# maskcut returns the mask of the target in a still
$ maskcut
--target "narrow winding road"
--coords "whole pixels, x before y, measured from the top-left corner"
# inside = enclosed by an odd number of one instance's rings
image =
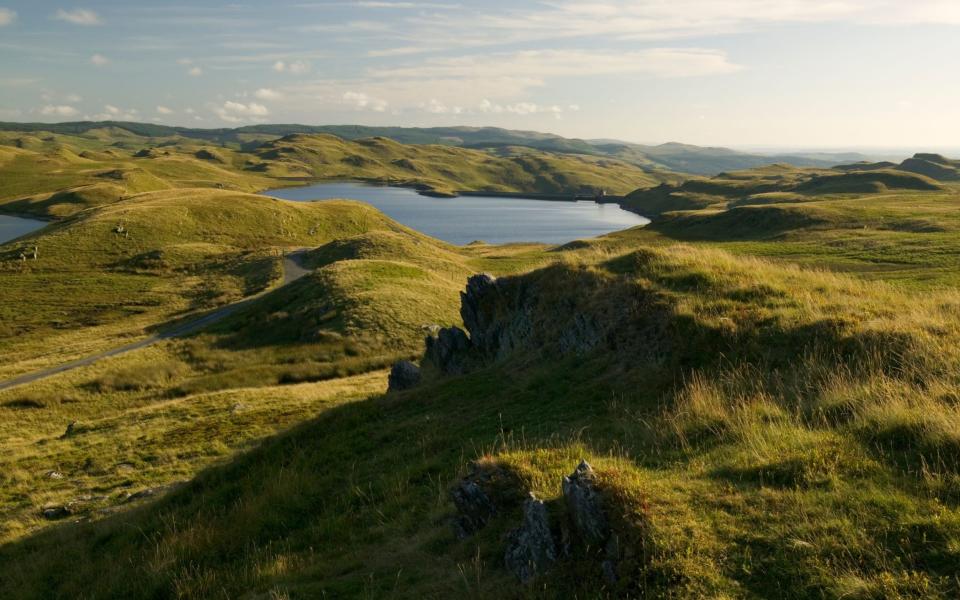
[[[151,335],[147,338],[79,359],[37,371],[24,374],[8,380],[0,382],[0,391],[38,381],[60,373],[87,366],[103,359],[120,355],[136,350],[148,347],[162,341],[190,334],[221,320],[277,288],[273,288],[214,310],[198,318],[183,323],[163,332]],[[297,251],[285,255],[283,259],[283,280],[280,287],[286,286],[310,273],[309,269],[305,268],[302,263],[304,251]]]

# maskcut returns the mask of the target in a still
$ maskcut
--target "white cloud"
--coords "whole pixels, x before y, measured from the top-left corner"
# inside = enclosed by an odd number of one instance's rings
[[[72,23],[78,25],[86,26],[101,25],[102,22],[99,16],[93,11],[79,8],[72,10],[59,9],[54,16],[57,19]]]
[[[275,90],[267,88],[260,88],[254,92],[254,96],[259,99],[264,100],[277,100],[281,99],[283,95],[279,92]]]
[[[283,60],[277,60],[272,67],[274,71],[295,74],[301,74],[309,72],[310,68],[309,63],[300,60],[287,62]]]
[[[226,101],[222,105],[213,107],[216,115],[222,120],[233,123],[248,121],[263,121],[265,117],[270,114],[268,109],[263,105],[253,102],[247,104],[231,101]]]
[[[432,97],[428,102],[420,104],[420,108],[431,114],[452,114],[457,115],[462,114],[467,111],[462,106],[450,106]]]
[[[108,58],[100,54],[94,54],[90,59],[91,63],[97,66],[103,66],[109,63],[110,61]]]
[[[46,116],[72,117],[78,114],[78,110],[72,106],[66,105],[46,105],[39,110],[40,114]]]
[[[16,20],[17,14],[16,12],[10,9],[4,8],[0,8],[0,27],[8,25],[12,23]]]
[[[165,115],[169,115],[173,113],[173,110],[165,106],[159,105],[156,107],[156,111],[160,114]]]
[[[449,4],[418,2],[400,2],[378,1],[360,1],[355,3],[356,6],[366,8],[410,9],[452,9],[461,7],[457,4]]]
[[[202,75],[203,74],[203,70],[200,66],[195,66],[188,70],[188,74],[193,77],[198,77]]]
[[[138,109],[123,109],[107,103],[104,107],[104,112],[96,114],[87,118],[88,120],[101,121],[115,120],[116,121],[136,121],[140,120],[140,115]]]
[[[351,105],[358,109],[365,110],[371,110],[375,112],[385,112],[389,104],[384,100],[372,97],[365,93],[352,91],[348,91],[342,94],[342,99],[344,103]]]
[[[492,102],[488,99],[483,99],[480,103],[478,108],[480,113],[491,114],[513,114],[522,116],[540,114],[544,114],[551,115],[559,119],[561,115],[566,111],[558,105],[541,105],[530,102],[521,102],[510,104],[500,104]],[[566,110],[573,111],[579,110],[578,105],[570,105]]]
[[[83,99],[81,96],[75,93],[71,93],[64,96],[65,101],[69,103],[80,103]]]
[[[654,48],[644,50],[625,52],[570,50],[539,50],[510,53],[480,54],[449,58],[435,58],[411,66],[388,69],[376,69],[369,72],[373,77],[394,78],[459,78],[474,79],[483,78],[522,77],[540,81],[549,76],[572,76],[626,74],[637,74],[661,77],[681,77],[731,73],[741,69],[738,65],[731,63],[725,53],[718,50],[695,48]]]
[[[427,39],[430,45],[423,50],[442,49],[600,37],[616,40],[673,40],[750,31],[777,23],[814,23],[837,22],[872,25],[899,24],[960,24],[960,3],[953,0],[822,0],[551,0],[528,7],[495,11],[479,9],[442,13],[428,13],[406,20],[397,36],[410,42],[408,47],[414,48]]]
[[[181,58],[177,60],[177,63],[181,65],[192,65],[194,61],[190,58]]]

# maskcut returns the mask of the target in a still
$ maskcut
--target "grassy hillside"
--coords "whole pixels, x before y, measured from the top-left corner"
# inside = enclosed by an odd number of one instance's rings
[[[926,153],[919,153],[910,158],[905,160],[898,165],[890,162],[881,162],[877,163],[861,162],[837,167],[847,171],[869,171],[881,169],[897,169],[901,171],[916,173],[940,181],[955,181],[960,179],[960,161],[950,159],[938,154]]]
[[[683,178],[679,175],[645,169],[618,160],[584,154],[554,153],[522,147],[499,146],[489,152],[442,145],[407,145],[382,137],[348,141],[330,134],[296,135],[261,140],[243,150],[189,137],[170,131],[102,126],[61,133],[34,131],[0,131],[0,169],[5,181],[0,193],[0,211],[62,218],[91,207],[102,206],[139,193],[169,189],[204,188],[251,192],[312,180],[355,179],[415,187],[448,195],[460,190],[512,191],[569,194],[605,189],[614,195]]]
[[[436,145],[419,146],[405,145],[384,137],[347,141],[331,135],[291,135],[261,146],[254,154],[260,162],[249,164],[245,169],[276,177],[356,179],[426,187],[441,193],[452,194],[460,190],[517,191],[552,193],[573,193],[605,188],[614,193],[625,193],[634,189],[654,185],[668,176],[648,173],[628,163],[592,157],[554,154],[519,148],[501,150],[496,156],[480,151]]]
[[[229,248],[264,243],[316,246],[303,261],[317,271],[291,285],[271,292],[200,334],[174,340],[0,394],[1,426],[9,451],[0,503],[3,524],[0,535],[6,541],[56,523],[43,517],[43,506],[59,503],[85,519],[126,509],[129,495],[152,493],[251,447],[256,442],[343,400],[356,400],[383,389],[387,366],[420,353],[425,324],[459,324],[458,295],[465,276],[480,269],[508,273],[550,260],[539,246],[455,248],[399,226],[364,205],[346,202],[298,204],[215,191],[212,198],[178,201],[187,192],[167,192],[131,200],[88,223],[63,225],[63,246],[124,213],[133,241],[137,231],[163,213],[184,224],[170,239],[171,231],[154,230],[149,238],[163,250],[133,272],[113,273],[112,290],[143,277],[139,270],[152,272],[148,279],[181,286],[190,279],[177,273],[203,271],[205,278],[228,280]],[[129,330],[164,318],[155,312],[100,325],[72,321],[70,335],[92,349],[115,343],[104,332]],[[62,333],[28,329],[3,340],[21,361],[34,348],[60,348]],[[238,262],[251,272],[275,274],[276,259],[242,249]],[[218,251],[200,255],[178,251],[180,236],[189,234],[202,247],[204,238],[217,239]],[[71,272],[53,271],[68,281],[89,281],[93,274],[75,265]],[[40,322],[51,306],[40,292],[34,291],[37,303],[31,316]],[[144,300],[116,295],[117,308],[129,311]],[[79,295],[71,301],[78,313],[95,297]],[[215,231],[221,221],[204,219],[209,212],[232,222],[225,230]],[[139,292],[145,298],[157,297],[159,282]],[[121,265],[128,253],[118,249],[110,259]],[[63,348],[43,358],[51,360],[77,348]],[[75,422],[71,436],[58,440],[70,422]],[[301,383],[299,398],[291,399],[288,392]],[[187,217],[204,227],[187,228]],[[236,207],[232,211],[217,205],[218,200]],[[285,233],[271,233],[272,226],[287,228]],[[50,478],[51,469],[68,476]],[[155,309],[171,311],[171,302]],[[296,233],[298,223],[311,229]]]
[[[866,157],[856,153],[833,153],[754,154],[725,148],[701,147],[673,142],[659,145],[643,145],[614,140],[586,140],[566,138],[554,134],[489,127],[443,127],[421,128],[344,125],[315,126],[292,124],[268,124],[247,126],[234,129],[198,129],[142,123],[107,122],[40,123],[0,123],[0,133],[8,131],[32,134],[49,132],[63,135],[86,136],[92,131],[109,130],[117,135],[136,136],[151,138],[185,139],[249,150],[264,142],[272,141],[285,136],[327,134],[350,140],[384,137],[406,144],[431,144],[488,150],[509,147],[524,147],[552,153],[602,156],[616,159],[649,169],[711,175],[724,171],[754,168],[774,163],[786,163],[800,167],[829,167],[836,164],[862,160]]]
[[[649,217],[654,217],[670,211],[767,203],[812,201],[828,196],[862,197],[887,192],[910,191],[941,191],[945,189],[941,183],[927,176],[892,168],[852,168],[848,166],[835,169],[800,169],[780,163],[761,168],[720,174],[712,178],[695,178],[675,184],[662,184],[654,188],[639,189],[626,196],[621,206]]]
[[[3,584],[17,595],[186,596],[261,594],[294,597],[398,594],[404,597],[606,595],[689,597],[944,597],[955,596],[960,522],[954,502],[958,462],[958,415],[951,394],[957,383],[957,295],[951,291],[919,299],[887,286],[680,245],[610,253],[620,239],[565,253],[569,262],[504,281],[500,304],[481,305],[512,334],[515,310],[529,315],[522,345],[513,353],[466,376],[434,380],[411,392],[324,406],[321,416],[222,466],[215,467],[151,506],[104,518],[92,524],[67,525],[3,547]],[[608,520],[619,537],[614,584],[604,580],[598,559],[575,549],[531,588],[520,588],[502,566],[505,533],[519,522],[518,498],[529,489],[545,500],[556,524],[566,519],[559,481],[583,457],[594,463]],[[449,527],[454,510],[446,494],[475,458],[482,469],[503,474],[499,514],[477,535],[458,541]],[[567,354],[557,342],[571,333],[591,348]],[[93,428],[61,443],[85,449]],[[112,557],[122,554],[132,560],[118,568]]]
[[[593,143],[596,148],[606,154],[637,165],[699,175],[712,176],[723,172],[757,168],[773,164],[786,164],[799,168],[828,168],[843,162],[860,158],[858,154],[754,154],[736,151],[726,148],[702,147],[672,142],[654,146],[608,141]]]
[[[228,191],[188,189],[139,194],[77,215],[0,248],[0,277],[6,300],[0,308],[0,355],[5,359],[0,371],[5,376],[92,352],[169,323],[191,312],[215,307],[270,287],[280,276],[280,254],[285,249],[313,246],[338,238],[374,230],[407,231],[367,205],[347,202],[295,203]],[[21,251],[31,258],[21,263]]]
[[[0,394],[0,589],[12,597],[260,598],[377,597],[953,598],[960,595],[960,412],[957,397],[960,349],[960,186],[899,168],[800,169],[778,165],[667,184],[629,195],[627,204],[656,217],[652,225],[556,247],[526,245],[454,247],[405,228],[358,202],[296,204],[229,190],[181,188],[169,174],[142,167],[171,188],[134,194],[86,208],[17,244],[0,247],[0,285],[11,297],[0,320],[0,377],[107,347],[206,308],[271,288],[279,280],[281,252],[299,249],[310,275],[258,297],[213,327]],[[416,164],[425,178],[442,177],[442,165],[464,160],[462,178],[539,177],[548,185],[568,160],[583,160],[582,182],[608,176],[594,160],[504,147],[473,162],[473,150],[296,135],[247,153],[180,139],[139,147],[98,148],[97,134],[68,152],[126,153],[133,164],[201,161],[240,175],[249,167],[331,173],[332,168],[393,175],[392,156]],[[505,553],[530,491],[542,500],[558,552],[553,566],[523,586],[506,565]],[[600,543],[585,542],[561,483],[584,458],[596,468],[595,488],[609,532]],[[472,535],[457,537],[452,493],[467,475],[477,481],[496,509]],[[465,327],[470,339],[450,352],[463,374],[448,374],[424,356],[424,337],[438,326]],[[411,390],[386,393],[387,369],[399,359],[423,361],[423,381]],[[7,162],[62,142],[39,136],[1,154]],[[465,287],[468,277],[483,271],[499,277],[494,283]],[[39,259],[19,262],[19,253],[36,245]]]

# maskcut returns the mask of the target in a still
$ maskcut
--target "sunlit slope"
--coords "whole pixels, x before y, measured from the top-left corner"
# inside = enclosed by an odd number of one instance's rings
[[[107,204],[138,193],[176,188],[221,188],[250,192],[269,187],[268,179],[243,172],[230,163],[195,157],[196,150],[185,152],[165,150],[154,156],[135,156],[136,152],[112,149],[103,152],[89,151],[74,153],[78,149],[53,149],[43,146],[34,150],[0,147],[0,168],[4,181],[0,194],[0,207],[6,212],[33,214],[51,217],[65,217],[89,207]]]
[[[254,153],[262,161],[246,168],[276,177],[293,177],[373,180],[408,185],[418,184],[442,193],[451,193],[462,190],[513,191],[569,194],[606,188],[612,193],[625,193],[639,187],[647,187],[660,181],[657,175],[620,161],[593,157],[545,153],[529,149],[520,149],[496,155],[480,151],[439,145],[405,145],[383,137],[349,141],[330,135],[291,135],[264,145]]]
[[[619,194],[682,178],[675,174],[641,168],[619,160],[589,155],[557,154],[524,147],[501,147],[487,151],[439,145],[406,145],[381,137],[348,141],[332,135],[291,135],[278,139],[253,141],[240,147],[214,146],[207,140],[179,136],[145,137],[117,127],[102,127],[72,135],[43,132],[0,132],[0,173],[5,181],[0,193],[0,211],[63,218],[90,207],[108,204],[135,194],[166,189],[203,188],[250,192],[297,183],[307,179],[328,180],[351,179],[418,187],[441,195],[463,190],[477,190],[557,194],[561,196],[602,191]]]
[[[697,178],[674,184],[665,184],[652,188],[636,190],[625,197],[623,207],[654,218],[665,212],[731,205],[760,204],[782,201],[797,202],[818,200],[831,195],[861,196],[904,191],[943,191],[944,185],[924,175],[888,168],[863,170],[823,169],[800,169],[784,165],[771,165],[763,168],[721,174],[709,179]]]
[[[624,201],[624,206],[653,218],[654,222],[636,235],[654,243],[674,240],[697,241],[739,252],[856,273],[871,278],[894,280],[914,287],[935,288],[960,284],[957,274],[960,267],[960,188],[955,182],[935,180],[926,176],[882,166],[875,168],[851,165],[834,170],[797,170],[784,166],[725,174],[711,179],[687,181],[679,185],[664,185],[630,194]]]
[[[319,246],[331,240],[375,230],[408,231],[371,207],[355,202],[293,203],[254,195],[207,189],[182,189],[140,194],[97,208],[89,209],[23,239],[0,247],[0,260],[5,266],[0,273],[7,300],[1,308],[3,325],[0,352],[24,362],[22,369],[43,355],[43,345],[53,345],[68,355],[117,342],[117,335],[142,333],[145,328],[157,326],[184,312],[219,305],[264,289],[281,277],[280,256],[284,249]],[[57,360],[59,354],[51,354],[43,360]],[[21,262],[21,252],[30,258]]]

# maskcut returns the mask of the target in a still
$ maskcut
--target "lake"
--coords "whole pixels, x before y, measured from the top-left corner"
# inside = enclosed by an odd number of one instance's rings
[[[574,202],[479,196],[448,198],[423,197],[413,189],[338,182],[264,191],[264,195],[295,201],[319,201],[333,199],[355,199],[371,204],[394,220],[425,234],[458,245],[480,240],[493,244],[516,242],[538,242],[557,244],[596,236],[648,223],[648,219],[622,209],[615,204],[599,204],[587,201]]]
[[[0,215],[0,244],[2,244],[42,228],[50,223],[46,221],[19,217]]]

